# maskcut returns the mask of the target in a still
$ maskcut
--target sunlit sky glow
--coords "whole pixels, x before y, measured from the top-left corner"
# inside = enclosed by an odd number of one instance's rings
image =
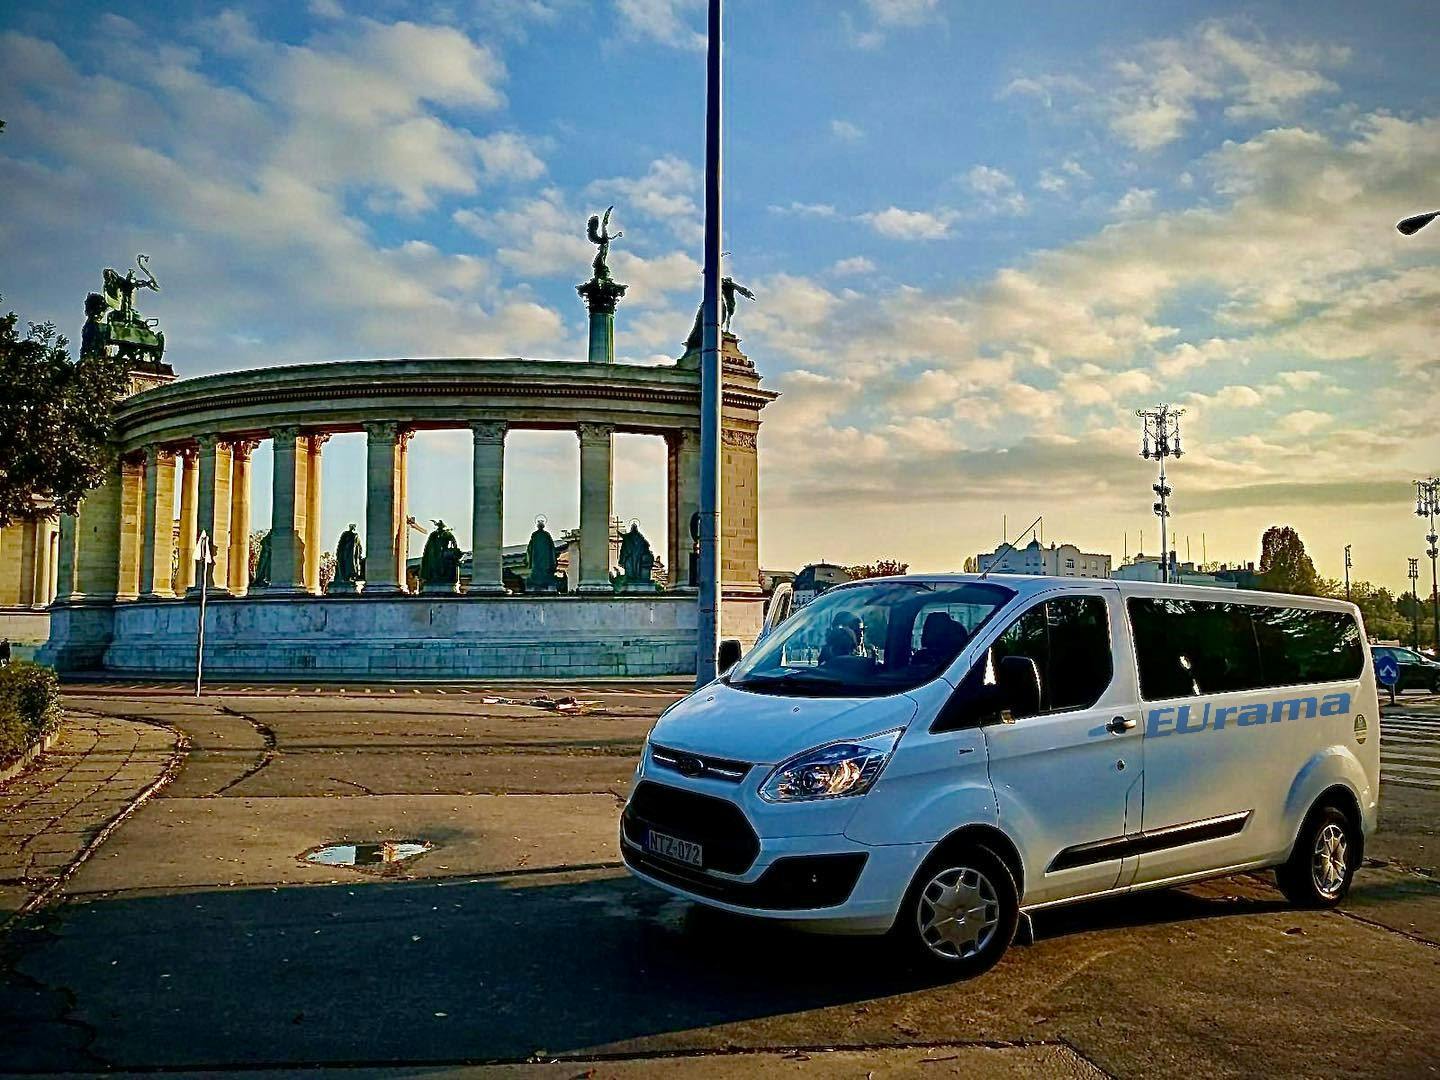
[[[1114,554],[1159,546],[1133,410],[1165,399],[1185,406],[1189,454],[1174,467],[1176,547],[1217,560],[1253,560],[1266,525],[1295,524],[1324,574],[1339,577],[1343,545],[1353,543],[1357,575],[1402,587],[1406,560],[1423,546],[1409,481],[1439,468],[1440,225],[1406,240],[1393,231],[1397,218],[1440,202],[1440,120],[1434,4],[964,4],[934,0],[730,1],[727,70],[727,269],[761,298],[736,316],[744,347],[782,398],[767,411],[762,440],[762,564],[775,568],[893,556],[922,569],[950,569],[1043,512],[1047,537]],[[699,295],[704,5],[688,0],[522,0],[103,5],[0,4],[0,288],[7,306],[78,336],[84,294],[145,250],[163,287],[142,306],[161,320],[180,376],[283,363],[385,356],[583,356],[585,313],[573,290],[589,271],[585,215],[616,203],[615,275],[631,287],[617,318],[617,346],[626,362],[657,363],[677,355]],[[507,542],[521,542],[540,512],[561,528],[578,518],[576,440],[562,432],[512,435],[507,468]],[[468,432],[421,434],[412,455],[411,513],[450,521],[469,544]],[[616,510],[664,549],[663,446],[637,436],[618,443]],[[324,529],[330,544],[349,520],[363,522],[363,438],[343,435],[326,447]],[[268,521],[268,457],[259,455],[256,524]]]

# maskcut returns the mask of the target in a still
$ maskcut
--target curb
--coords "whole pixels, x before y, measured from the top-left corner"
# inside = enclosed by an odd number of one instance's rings
[[[31,766],[38,758],[52,747],[58,734],[58,730],[50,733],[43,737],[41,741],[24,751],[14,760],[10,764],[0,767],[0,786],[19,775]]]

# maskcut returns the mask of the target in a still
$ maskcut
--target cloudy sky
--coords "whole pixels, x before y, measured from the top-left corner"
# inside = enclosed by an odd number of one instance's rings
[[[736,318],[743,346],[782,395],[762,432],[762,562],[776,568],[895,555],[921,569],[948,569],[1042,513],[1047,537],[1114,554],[1159,546],[1133,410],[1165,399],[1184,406],[1188,454],[1173,468],[1178,549],[1218,560],[1255,559],[1259,532],[1277,521],[1298,526],[1323,573],[1339,576],[1343,544],[1353,543],[1358,575],[1397,585],[1422,544],[1409,481],[1439,468],[1440,232],[1398,237],[1395,219],[1440,203],[1440,91],[1433,76],[1439,18],[1432,3],[964,3],[945,0],[730,0],[727,70],[727,237],[731,273],[761,297]],[[84,294],[145,250],[163,287],[143,308],[162,320],[179,375],[319,360],[408,355],[582,357],[585,314],[572,288],[587,274],[586,214],[616,204],[615,273],[632,287],[618,315],[617,346],[628,362],[659,363],[678,354],[699,290],[704,7],[694,0],[526,0],[93,4],[4,2],[0,15],[0,292],[23,317],[78,331]],[[578,518],[575,439],[525,432],[509,442],[506,538],[521,541],[538,511],[563,528]],[[468,457],[468,434],[419,435],[412,460],[412,514],[469,525],[469,495],[448,481]],[[663,551],[663,448],[635,436],[618,446],[617,512],[639,520]],[[326,449],[325,532],[363,518],[363,438],[342,435]],[[267,507],[263,453],[255,504]]]

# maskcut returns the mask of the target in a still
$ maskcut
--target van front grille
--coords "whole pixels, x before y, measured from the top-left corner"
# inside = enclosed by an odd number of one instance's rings
[[[624,812],[622,825],[626,839],[643,851],[646,847],[646,834],[649,829],[702,846],[704,869],[742,875],[752,865],[760,850],[759,838],[739,807],[726,800],[646,780],[637,786]]]

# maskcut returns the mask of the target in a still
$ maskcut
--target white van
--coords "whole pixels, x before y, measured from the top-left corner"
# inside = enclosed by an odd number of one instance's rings
[[[1379,743],[1377,689],[1358,611],[1352,604],[1317,598],[1108,580],[952,575],[875,579],[837,586],[780,624],[729,672],[666,711],[648,737],[621,825],[622,857],[639,878],[702,904],[838,932],[891,934],[916,958],[960,975],[992,966],[1013,940],[1022,913],[1077,900],[1271,866],[1292,902],[1323,908],[1343,899],[1377,819]]]

